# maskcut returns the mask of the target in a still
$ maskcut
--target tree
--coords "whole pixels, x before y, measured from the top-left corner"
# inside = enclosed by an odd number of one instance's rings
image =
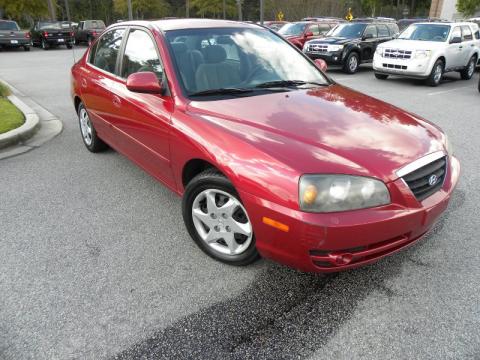
[[[20,20],[25,17],[34,18],[40,18],[49,16],[48,2],[44,0],[0,0],[0,9],[3,9],[5,18],[17,19]],[[53,6],[56,7],[56,0],[51,0]]]
[[[190,5],[200,16],[205,17],[212,17],[216,18],[223,17],[223,0],[190,0]],[[236,4],[235,0],[225,0],[226,9],[226,13],[228,17],[233,17],[237,13]]]
[[[133,17],[137,19],[147,19],[160,18],[168,16],[171,12],[170,5],[167,1],[163,0],[132,0]],[[113,0],[114,10],[122,16],[127,17],[128,13],[128,8],[126,0]]]
[[[480,8],[480,0],[458,0],[457,3],[457,10],[465,16],[469,16],[473,15],[478,8]]]

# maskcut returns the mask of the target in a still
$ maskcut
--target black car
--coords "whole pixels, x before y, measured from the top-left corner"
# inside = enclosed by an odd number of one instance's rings
[[[74,34],[73,30],[68,22],[54,21],[38,21],[31,31],[32,42],[34,46],[39,46],[46,50],[52,47],[62,46],[65,45],[69,49],[71,49],[74,43]]]
[[[316,39],[306,42],[303,48],[304,53],[314,60],[320,58],[324,60],[330,65],[340,65],[346,73],[352,74],[356,72],[360,64],[372,62],[375,51],[378,44],[391,40],[397,36],[399,32],[398,27],[395,22],[387,21],[359,21],[339,24],[327,34],[326,38],[320,39]]]
[[[93,40],[94,40],[105,30],[106,26],[102,20],[86,20],[80,22],[78,27],[75,32],[75,41],[78,45],[79,43],[84,42],[90,45]]]

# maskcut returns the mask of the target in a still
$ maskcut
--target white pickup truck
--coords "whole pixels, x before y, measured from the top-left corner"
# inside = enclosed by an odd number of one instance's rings
[[[427,84],[431,86],[439,85],[444,73],[452,71],[460,72],[462,79],[469,80],[473,75],[480,56],[480,37],[478,24],[465,22],[461,23],[441,23],[416,23],[409,26],[394,40],[386,42],[378,46],[374,55],[373,68],[378,79],[386,79],[390,75],[398,75],[408,77],[426,79]]]

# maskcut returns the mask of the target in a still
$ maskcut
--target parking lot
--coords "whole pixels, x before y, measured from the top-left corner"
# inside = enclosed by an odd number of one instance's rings
[[[124,157],[111,150],[95,155],[86,151],[80,137],[76,116],[70,97],[70,68],[86,47],[76,47],[74,51],[62,49],[0,52],[0,77],[62,120],[65,130],[54,140],[25,154],[0,161],[0,359],[135,358],[245,359],[251,358],[374,359],[406,358],[427,359],[480,359],[480,240],[480,195],[475,186],[480,182],[480,95],[477,90],[478,70],[471,81],[463,81],[458,74],[446,75],[440,87],[432,88],[417,80],[394,78],[384,81],[375,79],[370,66],[364,64],[357,75],[347,75],[333,68],[328,71],[332,78],[342,84],[415,113],[437,124],[448,134],[462,165],[461,179],[448,210],[428,235],[415,246],[368,267],[328,276],[304,274],[263,259],[249,267],[231,267],[212,260],[200,251],[190,238],[182,222],[180,199]]]

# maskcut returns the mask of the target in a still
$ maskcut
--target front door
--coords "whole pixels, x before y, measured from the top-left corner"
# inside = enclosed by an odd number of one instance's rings
[[[450,43],[447,47],[446,51],[447,57],[446,62],[446,68],[448,69],[457,68],[462,66],[463,62],[464,42],[458,43]],[[455,38],[462,38],[462,34],[460,26],[455,26],[451,32],[449,40],[450,41]]]

